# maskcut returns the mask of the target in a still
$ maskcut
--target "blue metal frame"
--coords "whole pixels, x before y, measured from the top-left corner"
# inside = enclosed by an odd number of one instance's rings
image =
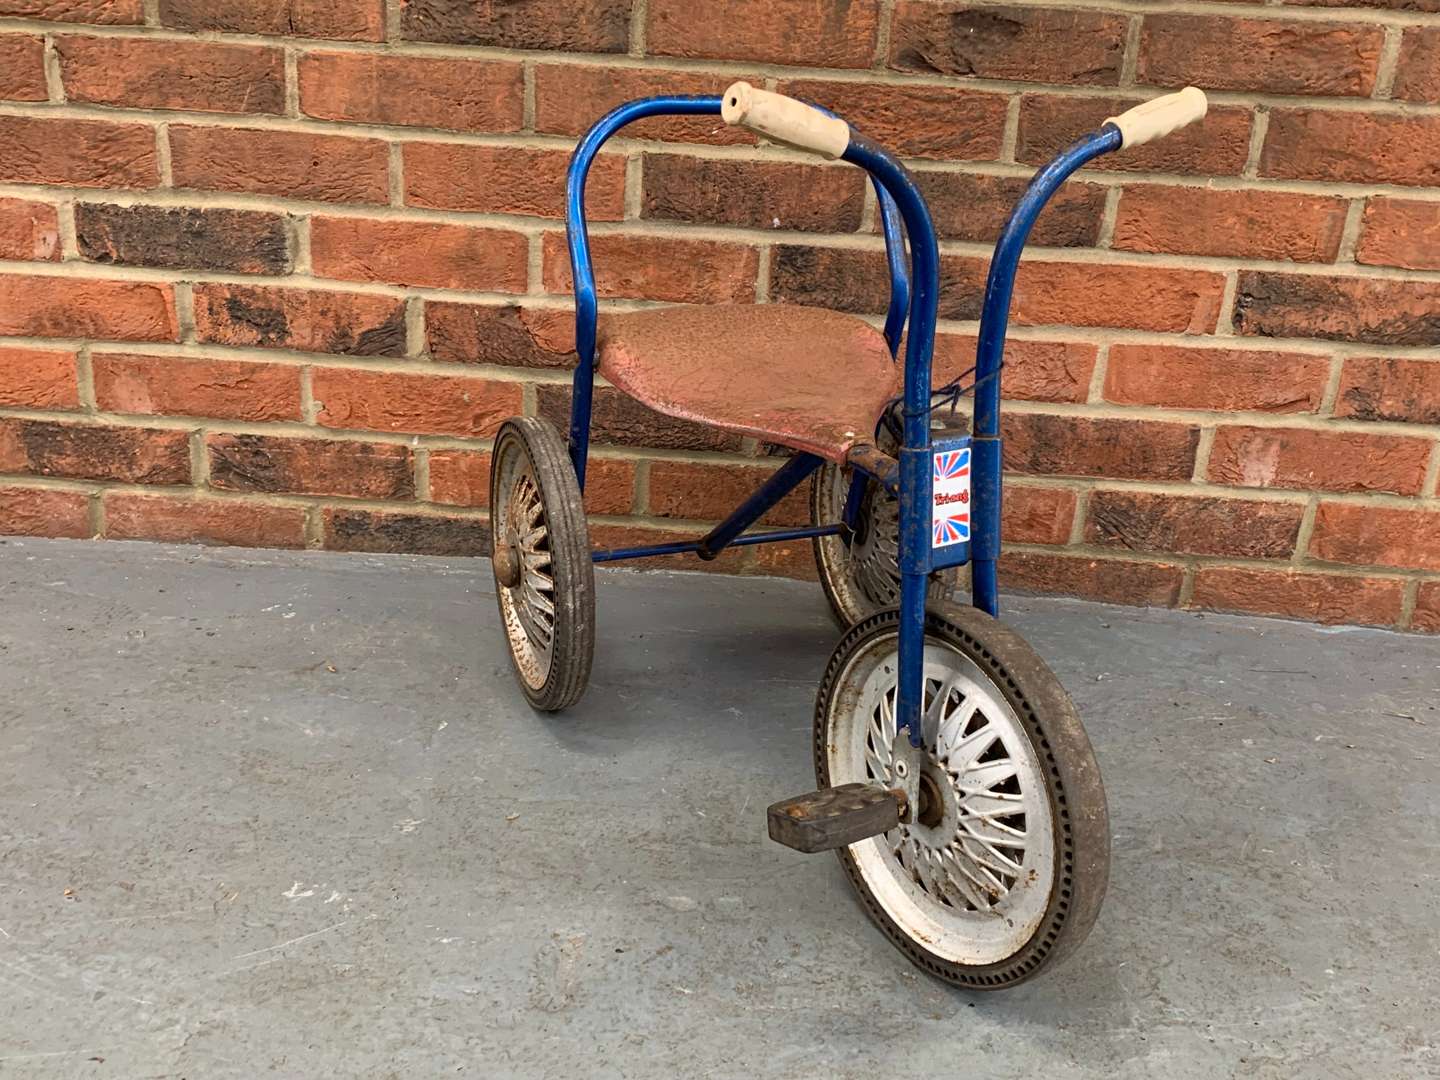
[[[994,617],[999,615],[997,565],[1000,550],[1000,521],[1002,481],[1002,452],[999,423],[1001,392],[1000,376],[1011,299],[1019,260],[1032,226],[1051,196],[1072,173],[1099,155],[1119,149],[1123,141],[1118,129],[1109,124],[1075,142],[1034,176],[1009,217],[995,247],[988,275],[977,346],[972,483],[976,522],[972,542],[971,563],[972,603]]]
[[[931,366],[939,290],[939,249],[928,208],[909,172],[882,148],[853,130],[843,160],[865,168],[876,188],[891,280],[891,298],[884,332],[893,356],[905,337],[903,427],[898,466],[900,605],[896,718],[914,746],[920,746],[925,605],[929,572],[941,563],[931,548],[932,454],[930,423],[932,405]],[[1121,145],[1119,130],[1109,125],[1073,144],[1034,177],[1010,216],[995,249],[986,286],[977,350],[975,419],[973,424],[972,603],[993,615],[999,614],[995,565],[999,555],[1001,498],[1000,379],[1009,306],[1021,252],[1036,218],[1059,185],[1086,162]],[[616,131],[635,120],[657,115],[720,115],[720,96],[666,96],[632,101],[613,110],[590,129],[574,152],[567,179],[567,233],[575,290],[577,363],[568,444],[579,484],[584,488],[591,419],[598,307],[584,211],[585,181],[595,154]],[[841,523],[741,535],[822,463],[814,454],[796,453],[726,519],[702,539],[594,552],[595,563],[683,552],[711,560],[727,547],[840,534],[855,522],[867,467],[858,461]]]

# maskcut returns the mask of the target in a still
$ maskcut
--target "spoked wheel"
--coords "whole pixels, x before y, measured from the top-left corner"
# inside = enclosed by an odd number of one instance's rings
[[[565,445],[552,425],[540,418],[518,417],[506,421],[496,438],[491,465],[493,559],[498,605],[507,636],[511,658],[524,694],[536,709],[556,712],[574,703],[584,691],[590,674],[595,638],[593,569],[581,494]]]
[[[872,614],[900,603],[898,499],[872,480],[866,486],[849,545],[837,535],[814,537],[813,544],[822,587],[836,622],[845,630]],[[811,490],[811,522],[817,526],[842,520],[853,473],[851,469],[828,461],[814,473]],[[954,588],[955,570],[942,570],[931,575],[928,597],[931,601],[949,600]]]
[[[1020,983],[1066,955],[1085,938],[1098,913],[1108,880],[1108,818],[1099,769],[1073,703],[1049,668],[1017,634],[976,609],[940,603],[927,612],[923,699],[925,739],[919,803],[911,822],[837,852],[872,921],[919,967],[950,983],[975,990],[1002,989]],[[814,732],[817,778],[821,788],[866,781],[899,786],[892,774],[899,612],[891,610],[871,616],[848,633],[834,652],[819,692]]]

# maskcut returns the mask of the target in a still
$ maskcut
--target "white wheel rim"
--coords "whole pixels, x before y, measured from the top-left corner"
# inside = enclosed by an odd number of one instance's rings
[[[940,641],[927,640],[924,657],[926,754],[924,768],[945,810],[933,827],[915,822],[848,848],[859,873],[881,907],[904,933],[932,954],[952,963],[977,966],[998,963],[1015,955],[1032,938],[1044,917],[1055,880],[1055,826],[1039,762],[1017,714],[972,659]],[[877,780],[893,786],[890,746],[895,733],[896,635],[878,638],[850,659],[831,693],[826,746],[831,785]]]
[[[492,493],[495,543],[512,545],[520,561],[520,579],[514,587],[497,586],[499,601],[516,666],[526,685],[536,690],[543,688],[551,670],[555,630],[554,581],[547,522],[534,469],[517,440],[510,438],[496,452],[501,454],[497,490]]]

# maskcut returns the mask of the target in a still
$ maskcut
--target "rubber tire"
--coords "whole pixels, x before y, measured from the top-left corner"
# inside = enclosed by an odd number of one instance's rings
[[[845,542],[837,535],[812,537],[812,546],[820,583],[832,617],[841,630],[846,630],[884,608],[864,597],[853,595],[859,590],[833,565]],[[835,474],[843,467],[827,461],[814,473],[810,487],[809,507],[811,525],[833,524],[837,517],[829,501],[829,488],[835,481]],[[950,600],[955,590],[957,574],[953,569],[932,572],[927,596],[930,602],[945,602]],[[897,581],[899,573],[897,564],[895,570]]]
[[[596,636],[594,573],[582,496],[565,442],[551,423],[540,417],[513,417],[503,424],[495,437],[490,476],[492,508],[509,495],[500,491],[501,450],[509,439],[518,441],[520,450],[529,460],[539,494],[551,552],[551,570],[554,583],[555,624],[550,667],[542,687],[532,688],[521,674],[508,633],[507,647],[517,680],[532,707],[543,712],[557,712],[574,704],[585,692],[592,666]],[[504,626],[504,610],[499,601],[503,587],[496,578],[496,599]]]
[[[1049,903],[1034,936],[1008,959],[988,965],[961,965],[940,958],[905,933],[875,900],[847,847],[836,853],[870,920],[918,967],[948,984],[976,991],[1002,990],[1021,984],[1069,955],[1086,937],[1098,916],[1109,880],[1109,817],[1099,769],[1074,703],[1049,667],[1020,635],[976,608],[943,603],[929,606],[925,635],[967,655],[992,681],[1020,718],[1041,767],[1055,824],[1055,850],[1060,859]],[[828,701],[851,656],[879,636],[898,635],[899,609],[888,609],[864,620],[849,631],[834,651],[817,695],[814,734],[817,785],[831,787],[826,749],[830,739],[827,729]]]

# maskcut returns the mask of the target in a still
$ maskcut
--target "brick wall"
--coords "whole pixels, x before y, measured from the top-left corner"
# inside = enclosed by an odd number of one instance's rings
[[[1315,4],[1102,3],[980,5],[922,0],[511,0],[0,0],[0,533],[453,553],[485,550],[487,440],[507,413],[564,414],[572,343],[560,212],[564,163],[577,133],[614,102],[658,91],[717,92],[738,76],[829,104],[911,161],[944,234],[939,377],[968,366],[990,241],[1031,168],[1109,112],[1190,81],[1213,91],[1211,115],[1197,130],[1111,159],[1067,187],[1040,222],[1018,285],[1008,370],[1006,584],[1133,602],[1241,610],[1440,630],[1440,4],[1433,0],[1316,0]],[[617,302],[736,300],[814,302],[878,317],[887,297],[874,204],[858,171],[764,148],[713,121],[648,121],[598,159],[590,188],[600,289]],[[694,534],[772,465],[750,442],[663,419],[601,389],[591,506],[600,540]],[[718,568],[812,574],[805,544],[732,551]],[[804,517],[793,499],[773,519]]]

